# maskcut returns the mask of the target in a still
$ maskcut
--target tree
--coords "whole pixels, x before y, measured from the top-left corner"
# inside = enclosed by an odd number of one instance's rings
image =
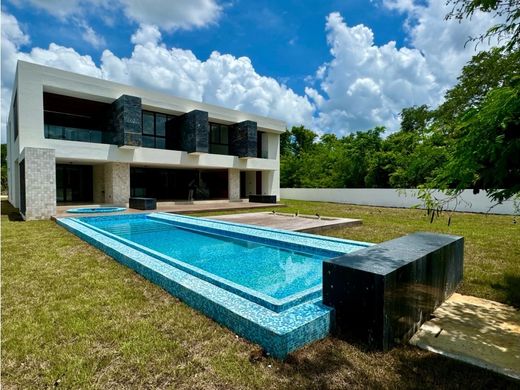
[[[448,189],[449,194],[455,195],[467,188],[472,188],[476,194],[481,190],[487,191],[489,197],[496,202],[501,202],[520,193],[520,77],[516,77],[510,85],[491,90],[479,105],[468,110],[457,123],[453,134],[454,144],[449,150],[447,162],[438,172],[437,176],[432,179],[428,186],[432,188],[439,188]]]
[[[501,19],[505,18],[505,21],[493,26],[484,33],[477,37],[470,37],[469,41],[474,41],[481,42],[492,37],[497,37],[499,43],[504,41],[504,48],[508,51],[513,51],[520,48],[520,2],[517,0],[448,0],[453,6],[452,10],[446,17],[448,20],[453,18],[458,20],[469,19],[473,16],[476,11],[488,12]]]
[[[504,52],[497,47],[487,52],[482,52],[474,56],[463,68],[461,74],[458,78],[458,83],[445,94],[445,101],[433,114],[438,121],[448,125],[452,123],[469,109],[478,106],[490,91],[495,88],[510,85],[513,79],[520,76],[520,51],[510,52]]]

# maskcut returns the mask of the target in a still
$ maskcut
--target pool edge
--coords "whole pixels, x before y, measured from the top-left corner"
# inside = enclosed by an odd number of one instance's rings
[[[190,306],[223,325],[242,337],[260,345],[273,357],[283,359],[291,352],[328,335],[330,331],[333,309],[323,305],[320,299],[298,305],[283,312],[278,313],[198,278],[172,266],[167,265],[148,255],[140,253],[136,250],[75,222],[73,218],[61,218],[56,220],[57,224],[149,280]]]

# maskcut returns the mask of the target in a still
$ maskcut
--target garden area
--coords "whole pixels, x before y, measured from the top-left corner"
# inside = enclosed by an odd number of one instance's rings
[[[406,345],[392,349],[389,353],[374,352],[330,336],[293,353],[283,362],[264,356],[259,347],[239,337],[60,227],[53,221],[21,222],[17,212],[5,200],[2,204],[2,383],[5,388],[132,388],[136,387],[190,389],[245,388],[415,388],[419,386],[451,388],[512,388],[517,385],[504,377]],[[364,225],[328,231],[328,235],[357,240],[379,242],[416,231],[431,231],[465,236],[465,276],[458,292],[507,303],[520,308],[520,243],[518,239],[518,225],[512,216],[455,213],[449,226],[442,216],[431,223],[425,211],[284,200],[287,207],[278,208],[280,212],[327,215],[362,219]]]

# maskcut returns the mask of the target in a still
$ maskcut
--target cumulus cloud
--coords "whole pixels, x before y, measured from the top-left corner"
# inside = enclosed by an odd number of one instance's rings
[[[405,25],[411,47],[398,48],[392,41],[380,46],[375,45],[372,29],[364,25],[348,26],[339,13],[331,13],[326,20],[327,39],[332,59],[320,66],[313,79],[318,82],[318,88],[306,87],[306,93],[315,103],[319,112],[313,121],[315,128],[340,134],[371,128],[381,124],[392,130],[397,130],[399,123],[398,115],[403,107],[425,104],[435,107],[441,102],[446,90],[454,85],[463,66],[476,52],[473,45],[465,45],[468,38],[485,31],[496,22],[488,14],[476,13],[471,21],[445,21],[445,16],[450,10],[443,0],[433,0],[426,3],[409,0],[384,0],[383,4],[388,9],[404,13],[407,17]],[[481,44],[478,50],[486,50],[495,42]]]
[[[290,124],[310,123],[315,108],[306,96],[301,96],[273,78],[259,75],[254,68],[249,58],[213,52],[207,60],[200,60],[189,50],[167,47],[160,39],[160,33],[156,26],[142,25],[131,38],[135,45],[130,57],[119,57],[108,50],[103,51],[99,67],[89,55],[82,55],[75,50],[52,43],[46,48],[33,48],[27,52],[21,50],[21,46],[29,41],[29,37],[23,33],[14,17],[10,15],[2,16],[2,23],[7,22],[11,24],[6,28],[2,27],[2,81],[9,79],[9,84],[4,93],[2,89],[2,102],[10,100],[10,93],[17,59],[28,61],[128,84],[162,91],[166,93],[236,109],[286,120]],[[2,133],[5,134],[5,125],[8,106],[2,108]],[[9,53],[4,59],[4,48]]]
[[[319,91],[313,88],[307,88],[306,92],[315,102],[320,112],[314,121],[317,128],[342,134],[355,130],[367,129],[377,125],[395,127],[398,123],[397,114],[401,108],[415,104],[432,103],[439,99],[439,88],[425,58],[418,50],[406,48],[397,48],[395,41],[376,47],[372,30],[364,25],[349,27],[339,13],[331,13],[326,21],[327,39],[333,59],[318,69],[316,77],[320,82]]]
[[[148,43],[157,44],[161,39],[161,34],[157,26],[153,25],[141,24],[138,29],[131,37],[131,42],[134,44],[140,44],[142,45]]]

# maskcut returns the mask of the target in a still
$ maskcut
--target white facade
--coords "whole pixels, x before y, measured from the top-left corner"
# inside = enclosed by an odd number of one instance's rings
[[[34,178],[39,169],[48,169],[56,164],[88,164],[93,166],[93,203],[104,203],[119,204],[128,202],[130,194],[130,167],[185,169],[224,169],[229,171],[229,198],[235,200],[240,193],[240,173],[245,171],[246,193],[256,193],[255,171],[261,173],[261,193],[279,197],[280,135],[285,129],[285,122],[180,98],[160,93],[30,63],[19,61],[13,91],[13,95],[7,128],[9,201],[16,207],[21,207],[22,193],[25,187],[26,219],[49,218],[55,211],[57,194],[49,189],[56,184],[56,172],[39,172],[40,177],[45,177],[48,188],[42,193],[38,186],[42,186]],[[236,156],[205,153],[188,153],[183,151],[142,147],[128,148],[111,144],[75,141],[46,138],[44,131],[44,111],[43,96],[44,92],[107,103],[112,103],[124,94],[141,98],[142,109],[177,116],[196,110],[206,111],[211,122],[230,125],[245,121],[256,122],[258,131],[262,133],[262,158],[240,158]],[[17,102],[18,133],[15,138],[14,101],[15,95]],[[48,159],[44,161],[29,160],[29,158]],[[49,159],[54,159],[54,163],[49,165]],[[20,171],[20,163],[26,171]],[[36,202],[37,197],[43,198]]]

